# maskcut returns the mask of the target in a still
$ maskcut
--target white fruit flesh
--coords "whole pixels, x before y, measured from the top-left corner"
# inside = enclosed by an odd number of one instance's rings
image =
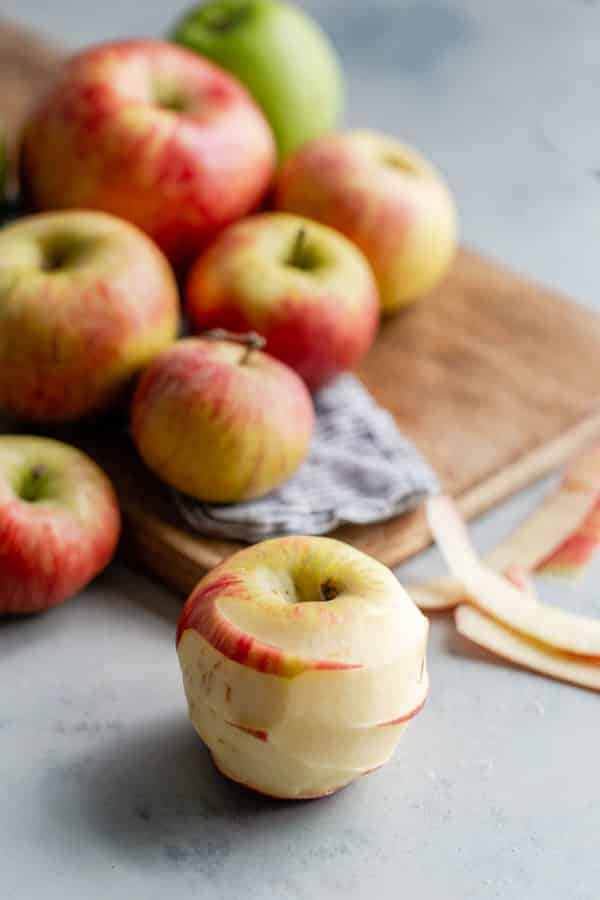
[[[226,655],[240,634],[266,647],[271,658],[268,671],[293,674],[308,668],[331,666],[381,667],[401,659],[412,659],[421,652],[427,629],[426,620],[411,601],[397,579],[386,567],[342,542],[326,538],[291,537],[267,541],[237,553],[203,579],[197,590],[198,613],[202,620],[196,628]],[[208,593],[212,602],[205,601]]]
[[[426,645],[426,631],[412,653],[380,667],[349,669],[309,669],[291,678],[259,671],[226,658],[195,630],[187,629],[179,640],[178,651],[189,706],[204,703],[214,709],[223,710],[224,718],[249,727],[271,731],[288,720],[306,719],[336,727],[369,726],[391,721],[407,714],[414,708],[415,686],[422,675]]]
[[[428,690],[428,677],[425,671],[421,684],[414,684],[414,698],[411,702],[411,710],[393,722],[364,727],[349,727],[343,728],[296,718],[285,721],[268,732],[268,741],[293,757],[314,765],[331,765],[359,769],[373,769],[383,764],[391,757],[409,721],[422,707],[426,699]]]
[[[600,692],[600,666],[591,664],[551,649],[508,628],[479,610],[466,605],[461,605],[455,609],[455,622],[458,632],[472,642],[503,658],[532,671],[560,680]]]
[[[427,673],[424,671],[421,683],[414,686],[414,697],[410,711],[395,720],[368,727],[334,726],[307,718],[287,719],[269,731],[240,724],[228,718],[226,711],[215,709],[209,711],[231,726],[251,734],[262,734],[271,746],[300,761],[311,765],[329,767],[333,766],[360,770],[378,767],[388,760],[394,751],[400,737],[412,717],[418,713],[425,703],[429,685]],[[190,718],[199,731],[198,722],[206,713],[208,708],[201,697],[191,702]]]
[[[200,737],[208,747],[218,768],[227,776],[238,782],[263,793],[282,798],[299,799],[323,796],[344,786],[365,772],[356,769],[312,766],[287,755],[266,741],[224,723],[216,713],[204,707],[194,720],[194,725]]]

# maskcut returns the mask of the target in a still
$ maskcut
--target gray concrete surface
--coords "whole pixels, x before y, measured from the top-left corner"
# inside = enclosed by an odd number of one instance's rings
[[[187,723],[172,639],[180,600],[117,563],[80,598],[54,613],[0,627],[0,896],[9,900],[106,900],[220,898],[224,900],[318,898],[453,900],[596,900],[600,895],[599,698],[495,663],[466,647],[443,616],[433,621],[429,656],[433,687],[429,704],[406,736],[392,764],[328,800],[298,805],[264,801],[228,784],[215,773]],[[455,2],[348,2],[306,3],[330,31],[345,60],[349,84],[348,122],[386,129],[415,143],[444,170],[457,197],[465,242],[600,309],[599,198],[600,136],[597,97],[600,74],[600,4],[591,0],[462,0]],[[161,34],[183,4],[126,0],[83,4],[3,0],[1,12],[35,25],[71,46],[123,34]],[[548,482],[530,489],[477,523],[474,534],[481,548],[493,544],[539,500]],[[544,598],[599,615],[598,564],[574,592],[545,582],[541,587]],[[400,574],[433,573],[439,563],[431,553],[402,569]]]

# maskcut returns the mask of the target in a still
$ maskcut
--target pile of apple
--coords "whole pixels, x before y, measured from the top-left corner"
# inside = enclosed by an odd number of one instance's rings
[[[205,502],[231,503],[267,494],[292,475],[307,457],[313,426],[312,392],[360,361],[375,339],[380,312],[391,313],[424,295],[443,277],[457,243],[454,205],[441,177],[418,154],[389,137],[365,131],[335,131],[341,107],[342,77],[333,49],[316,24],[293,6],[273,0],[215,0],[192,11],[176,28],[172,41],[129,40],[93,47],[70,59],[29,116],[20,139],[19,164],[21,195],[32,214],[0,229],[0,411],[21,422],[52,428],[103,414],[111,408],[130,409],[131,435],[144,462],[165,482]],[[408,716],[421,704],[426,689],[424,621],[389,572],[338,544],[312,539],[295,539],[240,553],[228,573],[208,576],[187,603],[179,643],[194,722],[224,772],[276,795],[306,796],[330,791],[387,760]],[[0,436],[0,610],[27,612],[57,604],[78,590],[108,563],[118,539],[119,519],[114,493],[98,468],[74,449],[48,439]],[[180,286],[189,337],[181,335]],[[232,651],[231,633],[241,633]]]

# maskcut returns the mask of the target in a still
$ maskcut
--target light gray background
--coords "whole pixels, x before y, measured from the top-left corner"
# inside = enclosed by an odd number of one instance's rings
[[[313,897],[540,900],[598,900],[600,883],[599,708],[596,696],[493,663],[455,638],[449,619],[433,620],[429,658],[433,685],[429,703],[386,768],[328,800],[294,805],[263,800],[225,783],[213,770],[187,722],[174,648],[174,626],[181,600],[116,563],[81,598],[47,615],[0,627],[0,896],[7,899],[161,900],[165,897],[276,900]],[[348,71],[348,122],[380,128],[413,142],[444,170],[457,197],[465,242],[569,293],[580,302],[599,306],[600,86],[600,4],[591,0],[461,0],[457,2],[306,2],[335,39]],[[184,4],[130,1],[85,3],[3,0],[1,12],[37,26],[72,47],[114,36],[163,33]],[[479,521],[473,531],[480,547],[492,545],[535,504],[549,485],[545,481]],[[598,565],[574,592],[546,583],[540,586],[545,599],[599,614]],[[400,571],[411,575],[437,572],[437,561],[431,553]]]

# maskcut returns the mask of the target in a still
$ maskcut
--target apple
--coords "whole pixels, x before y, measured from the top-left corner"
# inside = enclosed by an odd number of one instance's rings
[[[103,411],[123,397],[134,376],[176,337],[179,319],[178,292],[172,271],[162,253],[142,232],[124,221],[100,212],[70,211],[32,215],[0,229],[0,410],[24,421],[66,422]]]
[[[377,279],[383,313],[390,313],[414,301],[435,287],[447,270],[455,254],[457,225],[454,204],[445,184],[430,164],[414,151],[394,139],[378,133],[360,130],[333,133],[316,138],[303,146],[284,163],[277,176],[274,197],[275,208],[307,216],[339,230],[360,247],[371,265]]]
[[[256,348],[264,342],[258,335],[232,336],[234,340],[223,340],[219,331],[213,337],[189,338],[179,341],[160,355],[142,375],[133,399],[132,434],[139,452],[146,463],[162,480],[194,497],[208,502],[227,503],[250,499],[266,494],[290,477],[306,458],[313,430],[314,414],[310,396],[301,379],[288,367]]]
[[[220,327],[236,331],[254,330],[265,337],[267,351],[293,368],[304,379],[310,390],[315,390],[344,370],[355,366],[369,348],[375,335],[379,314],[377,287],[368,264],[358,249],[334,230],[298,216],[281,213],[264,213],[243,220],[228,227],[191,267],[186,288],[186,312],[192,329],[199,331]]]
[[[97,465],[79,450],[52,439],[22,435],[0,435],[0,615],[31,613],[55,606],[75,595],[109,564],[116,548],[120,531],[120,518],[116,498],[109,480]]]
[[[388,761],[408,721],[422,708],[429,688],[425,659],[428,623],[387,568],[354,548],[334,539],[295,536],[268,540],[235,553],[207,575],[193,591],[184,608],[177,630],[177,647],[191,720],[213,755],[218,767],[233,779],[275,796],[299,797],[325,794]]]
[[[259,203],[272,177],[275,155],[274,142],[268,123],[244,87],[227,73],[189,51],[165,42],[146,40],[128,40],[90,48],[65,63],[60,76],[26,122],[21,145],[21,179],[25,195],[36,209],[82,207],[104,210],[131,221],[152,236],[175,264],[182,266],[225,225],[252,210]]]
[[[306,141],[336,126],[343,104],[343,85],[341,69],[335,51],[327,37],[315,21],[296,6],[276,0],[217,0],[196,7],[187,13],[174,29],[174,40],[223,66],[237,76],[247,87],[263,110],[275,134],[280,157],[285,157]]]

